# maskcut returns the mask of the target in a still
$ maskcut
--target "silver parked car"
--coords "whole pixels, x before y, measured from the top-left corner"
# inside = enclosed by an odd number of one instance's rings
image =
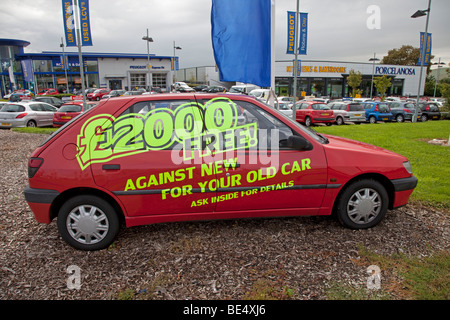
[[[365,111],[363,107],[360,103],[348,102],[332,102],[327,105],[333,110],[335,117],[337,125],[341,125],[348,121],[348,122],[361,123],[366,121]]]
[[[15,103],[7,103],[2,105],[0,109],[0,128],[30,127],[37,127],[52,126],[54,113],[59,109],[47,103],[35,101],[22,101]]]

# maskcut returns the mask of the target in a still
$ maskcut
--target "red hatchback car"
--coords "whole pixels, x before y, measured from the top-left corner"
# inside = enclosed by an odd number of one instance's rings
[[[356,229],[373,227],[381,221],[387,210],[405,205],[417,183],[408,161],[405,157],[375,146],[338,137],[321,135],[282,115],[272,108],[248,96],[241,95],[184,93],[179,94],[142,95],[103,100],[97,105],[54,133],[31,154],[28,165],[29,184],[24,191],[25,198],[38,221],[49,224],[55,217],[61,237],[75,248],[85,250],[102,249],[112,244],[123,221],[127,227],[149,224],[180,221],[335,214],[343,226]],[[253,116],[248,120],[242,116],[242,109]]]
[[[97,101],[101,100],[103,96],[108,94],[112,91],[110,89],[106,88],[100,88],[92,92],[87,94],[88,101],[89,100],[93,100]]]
[[[301,101],[296,103],[296,121],[304,124],[309,127],[313,124],[318,123],[324,123],[331,126],[335,121],[334,113],[324,102],[310,101]]]
[[[82,109],[83,101],[72,101],[61,105],[58,111],[54,113],[53,120],[53,127],[60,127],[77,116],[82,113]],[[95,102],[87,102],[87,110],[86,111],[98,104]]]

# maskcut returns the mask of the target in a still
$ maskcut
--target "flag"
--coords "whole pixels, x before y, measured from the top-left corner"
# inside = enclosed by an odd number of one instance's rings
[[[271,87],[271,0],[212,0],[211,18],[212,34],[212,42],[215,60],[219,70],[219,76],[221,81],[240,82],[249,83],[264,87]]]
[[[307,53],[307,40],[308,20],[308,13],[302,13],[301,11],[299,22],[300,26],[299,45],[299,54],[304,55],[308,54]]]
[[[288,33],[287,45],[287,49],[286,54],[295,54],[295,39],[297,34],[296,29],[296,12],[287,11],[287,15],[288,29],[287,35]]]
[[[74,11],[79,11],[79,16],[78,21],[80,21],[79,26],[76,26],[80,29],[81,37],[81,46],[92,46],[92,40],[90,27],[89,8],[89,0],[78,0],[78,10],[76,10],[72,0],[62,0],[63,20],[66,42],[67,47],[73,46],[77,46],[76,34],[75,17],[76,12]]]
[[[422,65],[422,59],[423,61],[423,65],[426,66],[430,61],[431,50],[432,42],[431,33],[427,33],[426,39],[425,50],[425,56],[423,60],[422,56],[424,44],[425,32],[420,32],[420,55],[418,60],[417,65]]]

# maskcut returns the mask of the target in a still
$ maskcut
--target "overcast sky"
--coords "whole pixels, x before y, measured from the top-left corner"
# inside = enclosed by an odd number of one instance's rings
[[[176,55],[180,57],[180,67],[211,66],[215,65],[211,40],[211,24],[210,20],[211,0],[90,0],[90,17],[93,46],[83,48],[83,52],[124,53],[147,53],[146,43],[142,38],[146,33],[147,27],[154,42],[150,44],[150,52],[157,55],[173,56],[173,41],[183,50],[177,50]],[[299,56],[300,59],[337,61],[366,62],[375,54],[381,59],[390,49],[408,45],[419,47],[419,33],[425,31],[426,17],[413,19],[409,17],[419,9],[427,9],[428,0],[300,0],[300,11],[309,13],[308,50],[306,56]],[[25,40],[31,43],[24,52],[59,51],[61,39],[64,35],[61,0],[0,0],[0,38]],[[439,56],[447,65],[450,61],[450,0],[432,0],[428,32],[432,33],[432,53],[436,58],[432,61],[437,63]],[[296,0],[275,0],[276,20],[276,60],[292,60],[294,55],[286,55],[287,37],[287,11],[296,11]],[[368,29],[367,21],[374,21],[374,11],[366,12],[370,6],[376,6],[380,11],[379,29]],[[67,51],[76,51],[76,48],[66,48]]]

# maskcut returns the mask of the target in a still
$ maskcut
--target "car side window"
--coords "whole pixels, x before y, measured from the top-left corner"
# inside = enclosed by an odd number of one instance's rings
[[[41,105],[39,104],[31,104],[30,107],[31,110],[36,111],[43,111]]]

